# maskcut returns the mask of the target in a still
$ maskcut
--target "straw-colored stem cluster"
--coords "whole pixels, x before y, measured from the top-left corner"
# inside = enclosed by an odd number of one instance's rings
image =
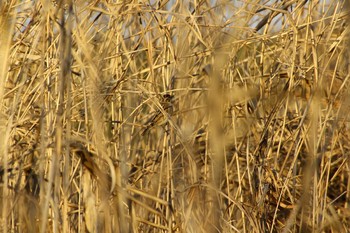
[[[345,232],[349,227],[349,211],[350,185],[348,156],[350,152],[349,118],[349,30],[347,1],[320,1],[302,0],[280,1],[96,1],[69,0],[49,1],[24,1],[10,0],[0,2],[0,232],[239,232]]]

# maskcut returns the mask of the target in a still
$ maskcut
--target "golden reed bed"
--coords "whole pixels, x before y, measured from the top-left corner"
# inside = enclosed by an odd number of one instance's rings
[[[349,10],[347,1],[322,0],[260,1],[168,1],[85,1],[7,0],[0,3],[0,231],[5,232],[220,232],[349,232],[350,200],[349,157],[350,153],[349,114],[350,93],[349,86]]]

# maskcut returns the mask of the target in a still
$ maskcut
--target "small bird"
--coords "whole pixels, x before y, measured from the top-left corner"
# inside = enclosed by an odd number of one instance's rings
[[[74,143],[69,144],[77,156],[80,157],[83,167],[87,169],[89,172],[94,178],[98,179],[100,187],[107,191],[111,189],[115,189],[113,188],[115,182],[112,180],[116,178],[115,177],[111,177],[106,173],[105,173],[100,169],[96,163],[93,158],[95,155],[82,145],[79,143],[74,142]]]
[[[162,96],[162,101],[160,102],[161,108],[162,109],[157,109],[147,120],[144,124],[144,128],[139,132],[142,137],[147,131],[155,126],[164,126],[168,121],[168,115],[171,115],[173,111],[173,108],[174,96],[167,94],[166,94]],[[169,113],[166,116],[165,113]]]

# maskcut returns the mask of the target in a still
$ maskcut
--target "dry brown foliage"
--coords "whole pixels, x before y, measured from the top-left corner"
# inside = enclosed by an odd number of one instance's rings
[[[350,162],[350,146],[349,33],[347,1],[323,0],[249,1],[171,1],[167,0],[139,1],[6,0],[0,2],[0,232],[258,232],[348,232],[350,228]]]

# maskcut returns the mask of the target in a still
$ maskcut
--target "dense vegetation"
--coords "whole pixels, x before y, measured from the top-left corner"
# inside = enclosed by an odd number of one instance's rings
[[[236,1],[177,1],[171,0],[137,1],[73,1],[5,0],[0,5],[0,232],[251,232],[347,232],[350,227],[350,146],[349,33],[347,1],[321,0],[262,1],[258,0]]]

